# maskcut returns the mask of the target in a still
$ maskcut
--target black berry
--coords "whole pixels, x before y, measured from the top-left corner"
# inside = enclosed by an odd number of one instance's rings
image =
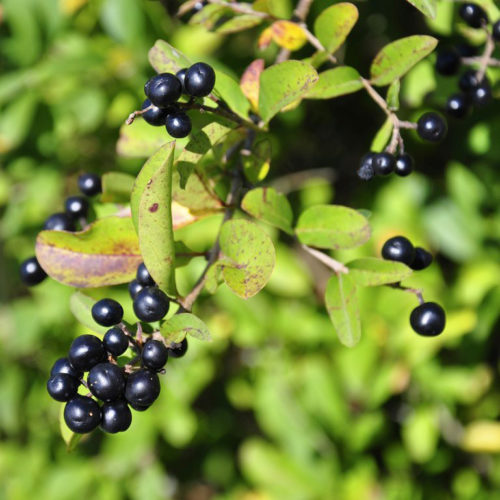
[[[445,312],[441,306],[433,302],[427,302],[417,307],[411,312],[410,321],[411,326],[416,333],[425,336],[435,336],[440,334],[444,329],[446,320],[445,316]]]
[[[488,18],[487,14],[483,8],[477,4],[473,3],[465,3],[460,6],[459,13],[460,17],[466,22],[466,24],[473,28],[480,28],[488,23]]]
[[[478,55],[478,51],[476,47],[464,42],[457,44],[457,49],[461,57],[474,57]]]
[[[189,95],[196,97],[201,97],[209,95],[213,89],[215,84],[215,73],[212,67],[204,63],[200,62],[189,67],[186,73],[184,83],[186,91]]]
[[[139,282],[135,279],[129,283],[128,288],[129,293],[131,298],[134,299],[137,294],[144,288],[141,284],[137,283]]]
[[[81,196],[71,196],[73,197],[68,197],[65,203],[65,209],[66,213],[75,219],[81,218],[82,217],[86,217],[89,208],[89,204],[87,199]]]
[[[66,404],[64,410],[64,417],[66,424],[73,432],[80,433],[87,433],[97,428],[101,420],[101,411],[97,402],[89,397],[77,395]]]
[[[440,142],[445,136],[447,132],[447,127],[446,122],[442,116],[434,112],[427,112],[420,117],[417,123],[417,132],[421,139],[432,142]]]
[[[155,286],[156,284],[152,277],[151,276],[144,263],[142,263],[138,266],[137,270],[136,277],[137,282],[144,287],[149,286]]]
[[[70,362],[68,358],[60,358],[53,364],[50,374],[52,378],[55,375],[60,373],[69,375],[77,379],[79,379],[83,376],[83,372],[75,368]]]
[[[393,155],[386,152],[376,154],[373,162],[374,170],[375,174],[380,175],[388,175],[394,171],[395,163],[395,159]]]
[[[357,171],[357,174],[359,178],[366,181],[370,180],[374,177],[375,173],[374,168],[374,160],[376,156],[376,153],[370,152],[363,156],[361,160],[360,165]]]
[[[438,73],[445,76],[449,76],[453,75],[457,73],[460,67],[460,55],[457,49],[452,48],[448,48],[438,52],[435,66]]]
[[[184,68],[180,70],[175,74],[181,83],[182,87],[183,93],[186,93],[185,84],[185,79],[187,71],[187,68]]]
[[[395,173],[400,176],[404,177],[409,175],[413,170],[414,162],[412,157],[408,153],[404,153],[397,156],[395,160]]]
[[[183,138],[187,136],[191,132],[192,126],[191,121],[189,117],[186,113],[182,112],[175,112],[168,115],[166,121],[166,129],[169,135],[175,138]]]
[[[177,101],[181,95],[182,91],[182,87],[181,83],[177,77],[170,73],[162,73],[151,78],[145,85],[145,93],[146,95],[154,105],[160,108],[165,108]]]
[[[90,391],[94,396],[103,401],[111,401],[119,399],[123,396],[125,385],[125,380],[122,369],[118,366],[108,362],[96,364],[90,371],[87,380],[88,387]]]
[[[21,263],[20,268],[20,276],[21,280],[25,285],[29,286],[33,286],[38,284],[42,282],[47,276],[47,275],[40,265],[36,257],[34,256],[27,259]]]
[[[47,383],[47,390],[50,396],[54,399],[61,402],[68,401],[76,395],[80,382],[75,378],[70,375],[63,373],[58,373],[50,378]]]
[[[135,314],[140,321],[151,322],[160,320],[167,314],[169,307],[169,300],[165,293],[158,288],[154,287],[146,287],[138,293],[134,299],[133,303],[133,307]]]
[[[188,347],[188,343],[186,338],[185,338],[179,343],[174,343],[170,346],[169,351],[169,357],[178,358],[179,358],[185,355],[187,351]]]
[[[492,31],[492,36],[495,41],[500,41],[500,19],[493,24]]]
[[[78,337],[73,341],[70,347],[68,357],[69,361],[74,368],[79,371],[87,371],[97,364],[105,360],[106,358],[106,353],[100,339],[93,335],[86,334]]]
[[[491,88],[489,82],[485,80],[470,92],[470,96],[472,101],[475,106],[480,107],[484,106],[489,103],[492,99],[492,93]]]
[[[449,97],[446,104],[446,112],[451,116],[457,118],[461,118],[465,117],[468,113],[470,109],[470,100],[465,94],[461,93],[457,93]]]
[[[151,405],[139,405],[128,402],[130,407],[136,411],[142,412],[147,410]]]
[[[85,195],[90,197],[99,194],[102,190],[101,179],[98,175],[91,173],[84,173],[79,176],[78,181],[78,186],[81,192]]]
[[[138,407],[146,407],[151,405],[157,398],[160,392],[160,384],[158,376],[155,372],[145,369],[141,369],[129,375],[126,385],[125,392],[125,399],[131,404],[133,408]]]
[[[123,331],[118,327],[114,327],[107,331],[103,338],[103,344],[106,351],[116,357],[122,355],[127,349],[129,344],[129,340]]]
[[[117,401],[105,403],[101,408],[102,419],[101,422],[101,429],[109,433],[123,432],[129,428],[132,421],[132,414],[126,402],[121,400],[122,401]]]
[[[75,226],[73,218],[67,213],[55,213],[48,218],[45,222],[43,228],[46,230],[69,231],[75,231]]]
[[[461,76],[458,83],[459,89],[466,93],[469,93],[481,84],[481,83],[477,77],[477,72],[473,70],[466,70]]]
[[[98,301],[94,304],[91,311],[93,319],[101,326],[113,326],[121,322],[123,315],[123,309],[121,305],[116,301],[110,298],[106,298]]]
[[[422,270],[428,267],[433,261],[433,257],[431,253],[424,249],[420,247],[416,247],[414,257],[409,267],[414,270]]]
[[[160,126],[165,125],[167,115],[169,111],[169,108],[163,109],[158,107],[152,104],[150,100],[146,99],[143,103],[141,110],[151,107],[150,109],[141,115],[145,121],[151,125],[156,126]]]
[[[409,265],[412,263],[414,256],[414,248],[411,242],[406,238],[402,236],[397,236],[389,239],[384,243],[382,250],[382,257],[387,260],[397,261]]]
[[[148,368],[154,370],[161,370],[167,362],[168,356],[168,350],[165,345],[161,342],[156,340],[149,340],[144,344],[141,356],[143,365]]]

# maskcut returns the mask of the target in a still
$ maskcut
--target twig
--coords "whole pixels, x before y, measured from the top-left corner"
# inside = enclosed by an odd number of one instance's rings
[[[253,15],[257,17],[260,17],[264,19],[269,19],[274,20],[278,18],[270,14],[264,12],[256,11],[249,6],[251,5],[247,4],[234,2],[227,2],[223,0],[208,0],[208,2],[226,7],[232,10],[237,13]]]
[[[485,47],[484,52],[480,59],[479,70],[478,68],[477,77],[478,81],[481,82],[483,80],[493,52],[495,48],[495,42],[491,34],[486,30],[487,34],[487,41]]]
[[[308,253],[326,266],[333,270],[337,274],[343,273],[346,274],[349,272],[348,268],[340,262],[332,258],[324,253],[317,250],[306,245],[302,244],[301,247]]]
[[[472,57],[467,57],[461,58],[461,60],[462,64],[470,66],[476,65],[481,63],[482,57],[483,56],[476,56]],[[490,57],[488,61],[487,66],[492,67],[500,67],[500,59]]]
[[[417,298],[420,304],[423,304],[425,301],[423,297],[422,291],[423,290],[414,288],[406,287],[403,286],[399,283],[394,283],[392,284],[387,284],[386,286],[393,288],[410,293],[414,294]]]
[[[129,125],[133,123],[136,117],[145,113],[150,110],[154,107],[152,103],[150,106],[141,110],[137,110],[131,113],[130,114],[127,119],[126,122],[127,125]]]

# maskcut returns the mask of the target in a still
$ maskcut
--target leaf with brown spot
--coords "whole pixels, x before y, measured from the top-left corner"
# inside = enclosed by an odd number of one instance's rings
[[[174,74],[183,68],[189,67],[192,63],[184,54],[163,40],[157,40],[148,53],[149,61],[152,67],[159,73],[169,72]]]
[[[307,41],[307,36],[303,29],[297,24],[293,22],[284,20],[280,20],[273,23],[270,28],[274,42],[278,44],[279,46],[291,51],[299,50]]]
[[[316,18],[314,25],[314,33],[328,52],[333,53],[344,43],[348,35],[358,20],[359,15],[357,7],[350,3],[345,2],[335,4],[322,11],[320,15]]]
[[[260,84],[260,75],[264,69],[265,63],[263,59],[256,59],[247,67],[242,76],[240,82],[240,86],[243,93],[250,102],[253,110],[258,111],[259,88]]]

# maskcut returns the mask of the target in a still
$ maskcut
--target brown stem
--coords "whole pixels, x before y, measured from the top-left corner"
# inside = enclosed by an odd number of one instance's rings
[[[227,2],[223,0],[208,0],[208,2],[226,7],[232,10],[237,13],[254,15],[254,16],[263,18],[264,19],[269,19],[274,20],[278,18],[276,18],[270,14],[263,12],[253,10],[250,6],[250,4],[241,3],[233,2]]]
[[[477,78],[480,83],[483,80],[493,52],[495,48],[495,42],[491,34],[486,30],[488,36],[483,55],[482,55],[480,59],[479,68],[477,74]]]
[[[476,56],[474,57],[465,57],[461,59],[462,64],[469,66],[472,66],[480,64],[482,59],[482,56]],[[500,67],[500,59],[490,57],[488,61],[487,66],[492,67]]]
[[[329,268],[334,271],[337,275],[341,273],[346,274],[349,272],[348,268],[342,263],[334,259],[322,252],[303,244],[300,246],[308,253]]]
[[[131,125],[134,121],[136,117],[137,116],[141,115],[154,108],[153,104],[152,104],[146,108],[141,110],[137,110],[131,113],[128,117],[126,121],[127,126],[128,125]]]
[[[406,287],[403,286],[399,283],[394,283],[392,284],[387,284],[386,286],[400,290],[406,292],[414,294],[417,298],[420,304],[423,304],[425,301],[423,297],[422,291],[423,290],[414,288]]]

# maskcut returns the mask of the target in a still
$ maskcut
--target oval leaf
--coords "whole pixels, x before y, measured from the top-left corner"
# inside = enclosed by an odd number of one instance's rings
[[[91,313],[91,309],[95,303],[95,299],[81,292],[77,291],[70,297],[70,310],[77,320],[83,325],[95,332],[104,335],[109,328],[98,325],[94,320]]]
[[[350,3],[338,3],[326,9],[318,16],[314,24],[314,33],[328,52],[333,53],[344,43],[348,35],[356,23],[359,15],[356,6]]]
[[[239,32],[256,26],[262,23],[263,17],[250,14],[246,14],[237,16],[225,22],[216,29],[216,32],[222,34],[229,34]]]
[[[257,59],[250,64],[246,69],[243,74],[240,81],[240,86],[243,93],[250,102],[253,109],[258,110],[259,89],[260,83],[260,75],[264,69],[265,64],[263,59]]]
[[[408,277],[412,274],[412,270],[403,263],[375,258],[372,257],[357,259],[346,264],[349,269],[349,276],[355,281],[357,285],[364,286],[375,286],[387,284],[396,283]]]
[[[424,35],[415,35],[397,40],[385,46],[377,55],[373,61],[370,70],[372,83],[381,86],[387,85],[406,74],[414,65],[433,51],[437,44],[437,40],[432,37]]]
[[[280,46],[288,50],[293,51],[300,49],[307,41],[307,36],[303,29],[297,24],[293,22],[284,20],[280,20],[273,23],[270,28],[271,30],[273,40]]]
[[[63,231],[43,231],[39,233],[36,243],[36,252],[37,258],[44,270],[54,279],[66,285],[83,288],[110,286],[129,282],[134,278],[137,267],[142,261],[138,240],[131,218],[111,216],[98,220],[92,224],[84,231],[72,233]]]
[[[419,10],[425,15],[433,19],[436,17],[437,11],[437,0],[406,0],[411,4]]]
[[[193,314],[189,313],[180,313],[175,315],[161,324],[160,331],[163,337],[169,342],[179,343],[188,335],[198,339],[207,341],[211,339],[210,333],[205,323],[199,318]]]
[[[369,238],[371,232],[369,222],[365,217],[355,210],[350,208],[338,205],[316,205],[305,210],[299,218],[295,231],[301,243],[315,247],[333,249],[347,249],[359,246],[366,242]]]
[[[265,286],[271,275],[275,264],[275,249],[269,236],[258,225],[245,220],[240,219],[225,221],[220,232],[220,245],[223,256],[219,263],[222,269],[222,276],[227,285],[239,296],[246,299],[256,294]]]
[[[226,74],[216,70],[216,77],[215,94],[222,98],[231,110],[247,121],[248,117],[248,113],[250,109],[250,104],[249,102],[243,93],[238,83]]]
[[[348,347],[353,347],[359,342],[361,334],[361,328],[356,285],[349,275],[343,274],[333,274],[329,280],[326,288],[325,297],[325,302],[328,313],[341,343]]]
[[[360,76],[356,69],[346,66],[335,68],[320,73],[318,82],[307,92],[306,97],[310,99],[328,99],[356,92],[364,87]]]
[[[393,121],[389,118],[387,118],[383,125],[378,131],[371,143],[370,151],[375,152],[382,152],[389,141],[393,130]]]
[[[185,55],[163,40],[157,40],[153,47],[149,51],[148,55],[151,66],[159,73],[169,72],[174,74],[183,68],[189,67],[192,63]]]

